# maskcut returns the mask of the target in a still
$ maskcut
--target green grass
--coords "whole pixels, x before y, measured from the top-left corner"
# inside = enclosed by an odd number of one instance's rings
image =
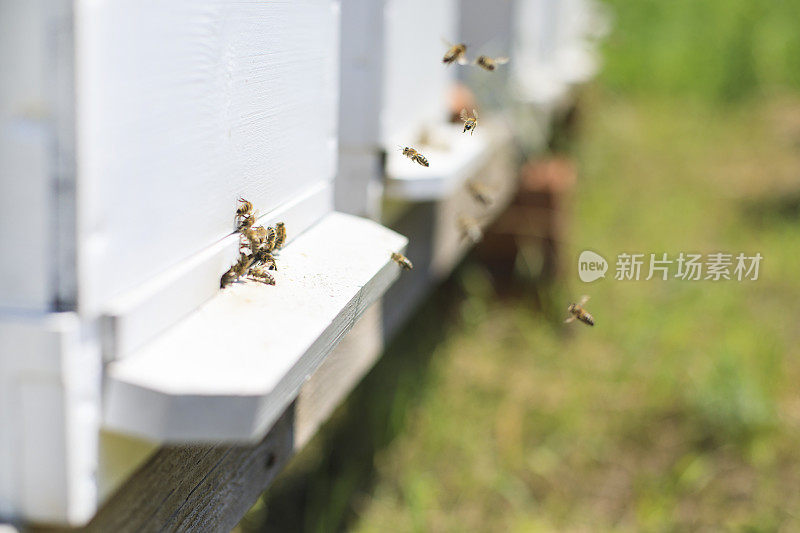
[[[628,94],[673,95],[716,102],[734,102],[749,98],[777,86],[800,89],[800,34],[797,30],[797,22],[800,18],[800,3],[795,0],[756,1],[747,0],[605,0],[614,14],[615,31],[605,44],[606,67],[600,78],[611,89]]]
[[[568,328],[535,312],[525,299],[499,300],[487,290],[481,266],[468,264],[459,274],[465,298],[457,303],[447,334],[433,346],[426,387],[415,386],[415,401],[396,400],[407,408],[402,429],[375,457],[376,474],[363,494],[351,502],[350,528],[354,531],[519,531],[741,529],[757,531],[799,528],[800,433],[798,423],[800,280],[793,273],[800,244],[800,220],[764,214],[758,221],[744,207],[771,199],[776,181],[770,175],[752,175],[759,185],[729,177],[730,152],[755,164],[800,169],[800,153],[783,150],[776,114],[757,106],[733,112],[714,112],[657,101],[614,101],[601,93],[590,99],[589,121],[577,147],[581,174],[571,257],[588,247],[613,258],[619,251],[759,251],[766,257],[760,279],[753,282],[614,281],[610,278],[586,287],[571,271],[564,298],[589,291],[598,325],[590,329],[577,324]],[[564,301],[548,312],[563,317]]]
[[[800,248],[800,98],[791,92],[800,86],[800,2],[610,0],[617,10],[615,32],[606,44],[606,70],[583,101],[584,121],[570,152],[580,168],[570,241],[563,246],[571,270],[554,288],[537,288],[550,304],[540,311],[526,291],[516,298],[499,298],[481,264],[470,259],[422,310],[328,426],[241,526],[243,530],[372,531],[791,531],[800,529],[800,352],[798,252]],[[759,252],[765,257],[758,282],[614,281],[612,268],[617,253]],[[613,263],[608,278],[586,286],[577,279],[574,262],[582,249],[597,250]],[[588,292],[597,327],[562,324],[566,302]]]

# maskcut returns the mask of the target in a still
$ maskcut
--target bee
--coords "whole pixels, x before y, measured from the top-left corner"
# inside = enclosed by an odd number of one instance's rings
[[[245,274],[253,263],[253,257],[244,253],[240,253],[240,257],[237,263],[232,267],[234,271],[239,277]]]
[[[485,207],[489,206],[493,203],[489,187],[484,184],[475,182],[469,182],[467,185],[467,190],[476,201]]]
[[[443,58],[442,62],[448,65],[457,62],[462,65],[467,64],[466,53],[467,45],[463,43],[453,44],[443,40],[444,43],[449,47]]]
[[[565,323],[569,323],[575,320],[576,318],[582,322],[590,326],[594,326],[594,317],[582,307],[589,300],[590,296],[583,296],[578,304],[573,303],[569,305],[568,310],[571,316],[565,319]]]
[[[466,110],[467,109],[462,109],[459,116],[462,121],[464,121],[464,129],[462,133],[470,131],[471,135],[474,133],[474,130],[477,126],[478,114],[476,109],[473,109],[473,113],[471,117],[469,115]]]
[[[403,255],[399,253],[391,253],[391,259],[395,261],[403,270],[409,270],[413,269],[413,265],[410,260]]]
[[[238,279],[238,277],[235,272],[233,265],[230,269],[223,274],[220,280],[220,288],[222,289],[224,288]]]
[[[267,270],[260,267],[254,267],[249,271],[248,276],[251,279],[270,285],[275,285],[275,279],[273,275]]]
[[[238,231],[243,232],[241,231],[246,230],[254,225],[256,219],[255,215],[252,213],[248,215],[240,218],[240,222]]]
[[[425,167],[429,167],[429,163],[428,160],[413,148],[409,147],[402,147],[402,153],[413,161]]]
[[[498,65],[502,65],[508,63],[509,59],[508,57],[501,57],[493,58],[484,55],[480,55],[475,61],[476,65],[488,71],[494,71]]]
[[[255,265],[266,265],[269,270],[277,270],[277,265],[275,257],[270,253],[272,249],[269,249],[265,246],[261,246],[255,253],[253,257]]]
[[[263,243],[267,237],[267,230],[262,226],[257,226],[259,227],[248,228],[242,231],[242,235],[247,239],[249,246],[251,250],[255,250]]]
[[[241,197],[237,200],[241,203],[236,212],[238,217],[247,217],[253,213],[253,204]]]
[[[274,249],[281,249],[284,245],[287,239],[287,235],[286,228],[284,222],[278,222],[275,229],[276,233],[276,238],[274,244]]]
[[[241,252],[239,260],[224,273],[220,281],[220,288],[224,288],[228,285],[239,279],[239,278],[247,273],[253,261],[252,257]]]
[[[483,232],[480,226],[476,220],[469,217],[460,217],[459,222],[462,232],[462,236],[468,238],[475,245],[483,239]]]
[[[266,247],[266,251],[270,252],[275,249],[276,245],[276,241],[277,235],[275,229],[271,227],[267,227],[265,231],[266,231],[266,235],[263,241],[264,247]]]

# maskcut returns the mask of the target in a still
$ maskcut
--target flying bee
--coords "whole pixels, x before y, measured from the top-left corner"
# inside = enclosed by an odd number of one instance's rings
[[[391,255],[391,259],[395,261],[403,270],[409,270],[413,269],[413,264],[408,258],[403,255],[399,253],[393,252]]]
[[[477,221],[472,218],[463,216],[459,218],[459,223],[462,232],[462,236],[468,238],[475,245],[483,239],[483,232]]]
[[[476,65],[488,71],[494,71],[498,65],[502,65],[508,63],[509,59],[508,57],[501,57],[493,58],[484,55],[480,55],[475,61]]]
[[[409,147],[402,147],[402,153],[413,161],[425,167],[429,167],[429,163],[427,159],[413,148]]]
[[[468,182],[467,187],[468,191],[475,200],[483,206],[486,207],[490,206],[493,202],[490,188],[484,184],[476,182]]]
[[[474,133],[474,130],[477,126],[478,114],[476,109],[473,109],[473,113],[470,117],[466,109],[462,109],[459,115],[461,120],[464,121],[464,129],[461,133],[465,132],[470,131],[471,135]]]
[[[455,44],[455,45],[443,39],[444,44],[449,47],[443,58],[442,63],[449,65],[455,62],[457,62],[462,65],[466,64],[468,62],[466,58],[466,51],[467,45],[463,43]]]
[[[570,315],[569,317],[565,319],[565,323],[569,323],[575,320],[576,318],[582,322],[590,326],[594,326],[594,319],[592,315],[583,308],[583,307],[590,297],[588,296],[583,296],[578,304],[574,303],[570,304],[568,308]]]
[[[248,276],[251,279],[270,285],[275,285],[275,279],[273,275],[267,270],[260,267],[254,267],[249,271]]]
[[[255,253],[253,257],[255,265],[266,265],[269,270],[277,270],[277,265],[275,257],[271,254],[271,250],[265,246],[261,246]]]
[[[274,249],[281,249],[284,245],[287,239],[287,235],[286,228],[284,222],[278,222],[275,229],[276,233],[276,237],[274,245]]]

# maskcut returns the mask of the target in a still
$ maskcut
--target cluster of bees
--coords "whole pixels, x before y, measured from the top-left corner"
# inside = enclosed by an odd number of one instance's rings
[[[284,222],[278,222],[275,227],[254,226],[257,215],[251,202],[241,198],[236,213],[237,231],[240,235],[240,255],[238,261],[222,275],[219,286],[223,288],[237,281],[242,277],[270,285],[275,285],[275,278],[271,271],[277,270],[277,262],[273,253],[282,248],[286,241],[286,228]]]

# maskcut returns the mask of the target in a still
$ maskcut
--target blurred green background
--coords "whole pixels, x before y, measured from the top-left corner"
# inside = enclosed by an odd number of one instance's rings
[[[579,167],[572,228],[563,253],[569,270],[560,283],[547,287],[519,276],[517,294],[498,296],[482,263],[469,258],[412,320],[373,371],[240,525],[240,531],[795,531],[800,530],[800,268],[800,0],[608,0],[615,26],[603,46],[604,70],[582,94],[580,128],[565,149]],[[759,252],[764,256],[758,281],[614,281],[613,266],[617,253]],[[582,249],[597,250],[612,263],[608,278],[586,286],[577,279],[574,260]],[[597,327],[562,324],[567,303],[588,290]],[[552,302],[541,309],[530,302]]]

